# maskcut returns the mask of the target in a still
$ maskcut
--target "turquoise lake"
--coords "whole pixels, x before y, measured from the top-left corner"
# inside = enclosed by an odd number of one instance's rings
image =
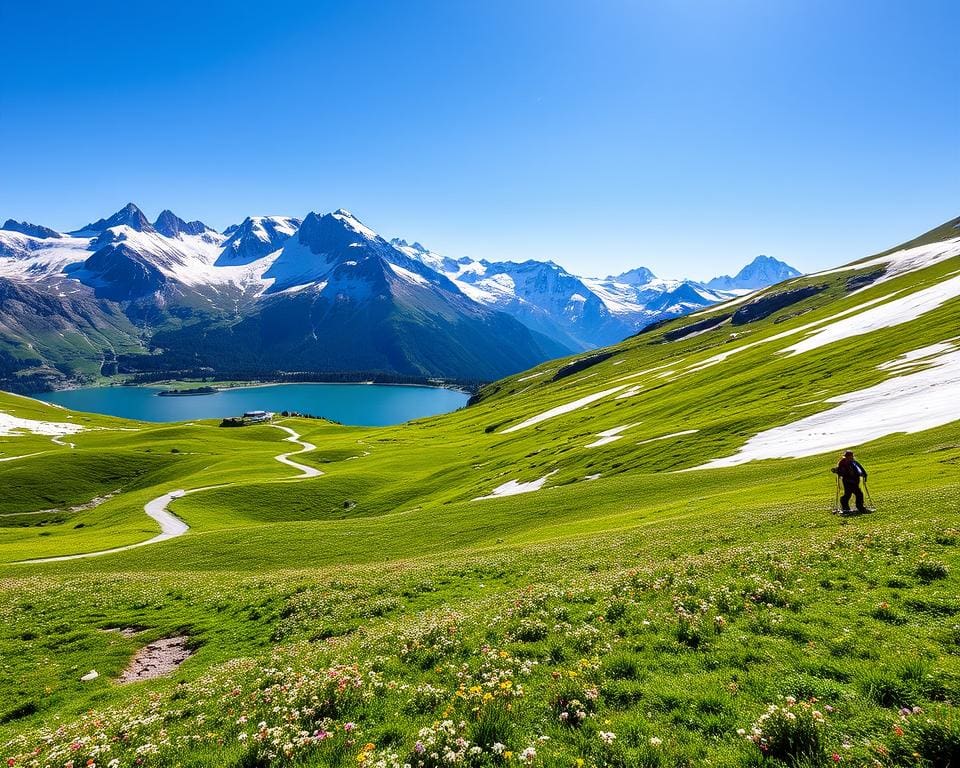
[[[228,389],[209,395],[161,397],[157,387],[96,387],[41,393],[39,399],[76,410],[147,421],[160,422],[218,418],[241,415],[244,411],[261,410],[280,412],[284,410],[301,412],[355,426],[385,426],[456,410],[467,403],[468,394],[448,389],[412,386],[320,383],[304,383],[260,386]]]

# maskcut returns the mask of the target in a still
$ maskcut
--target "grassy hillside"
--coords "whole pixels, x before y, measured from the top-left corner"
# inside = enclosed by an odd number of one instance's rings
[[[797,279],[740,302],[666,324],[594,355],[556,361],[489,386],[467,410],[391,428],[348,428],[311,420],[282,421],[317,448],[293,458],[324,473],[306,480],[273,457],[298,449],[274,426],[220,429],[213,421],[157,426],[75,413],[0,394],[0,414],[84,427],[56,439],[29,431],[0,437],[0,615],[4,672],[0,688],[0,756],[18,765],[164,765],[563,766],[960,765],[960,601],[957,597],[960,557],[959,421],[931,416],[956,385],[952,366],[960,325],[954,229],[946,225],[886,261]],[[17,561],[95,551],[144,541],[159,531],[142,507],[165,492],[207,487],[170,505],[191,529],[180,538],[111,555],[46,564]],[[170,676],[124,686],[115,681],[138,647],[174,635],[187,635],[194,654]],[[875,514],[835,517],[834,461],[848,441],[868,468]],[[540,490],[483,499],[508,484],[540,483]],[[916,422],[882,424],[915,406]],[[829,435],[842,419],[854,430]]]

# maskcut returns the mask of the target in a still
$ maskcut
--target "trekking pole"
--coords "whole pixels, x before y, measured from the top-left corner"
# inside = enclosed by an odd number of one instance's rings
[[[873,500],[869,490],[868,483],[866,479],[864,479],[864,488],[866,492],[867,499],[871,509],[875,509],[875,503]]]
[[[837,474],[836,481],[836,487],[835,498],[833,508],[833,512],[839,512],[840,484],[840,478]]]

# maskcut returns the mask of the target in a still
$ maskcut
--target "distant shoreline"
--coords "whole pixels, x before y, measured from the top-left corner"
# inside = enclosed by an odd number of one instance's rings
[[[408,387],[449,390],[468,395],[473,394],[473,390],[465,385],[452,383],[394,382],[379,382],[368,379],[361,379],[354,381],[263,381],[251,380],[245,381],[211,382],[191,381],[187,379],[152,382],[131,382],[109,381],[82,383],[74,383],[54,389],[37,392],[37,395],[53,392],[98,388],[120,387],[150,389],[163,389],[156,395],[164,397],[180,397],[201,396],[217,394],[230,390],[303,384],[310,384],[332,386],[356,386],[360,385],[390,387]],[[173,383],[201,383],[205,385],[196,389],[205,389],[209,387],[210,391],[195,391],[167,389]]]

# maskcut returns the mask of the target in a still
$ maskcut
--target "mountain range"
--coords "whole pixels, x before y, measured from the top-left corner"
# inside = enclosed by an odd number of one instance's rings
[[[604,278],[577,277],[553,262],[453,259],[400,239],[387,241],[346,210],[297,217],[252,216],[220,233],[198,220],[186,221],[167,209],[152,222],[132,202],[114,214],[65,233],[32,223],[7,220],[0,231],[0,388],[32,391],[118,372],[147,375],[207,372],[265,377],[279,373],[360,373],[479,381],[505,376],[548,359],[620,341],[655,321],[681,315],[800,274],[794,268],[761,255],[733,277],[725,276],[706,282],[660,279],[644,267]]]

